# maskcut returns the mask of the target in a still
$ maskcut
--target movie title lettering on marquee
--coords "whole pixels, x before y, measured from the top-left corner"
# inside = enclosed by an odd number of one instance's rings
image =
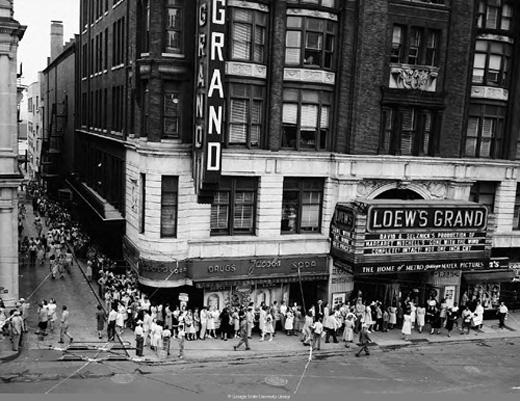
[[[195,93],[195,114],[194,145],[200,165],[196,168],[202,170],[195,172],[197,187],[201,187],[203,182],[214,183],[218,181],[221,169],[221,145],[223,141],[224,127],[225,93],[224,84],[225,62],[224,53],[226,26],[226,0],[198,0],[197,46],[197,75]]]

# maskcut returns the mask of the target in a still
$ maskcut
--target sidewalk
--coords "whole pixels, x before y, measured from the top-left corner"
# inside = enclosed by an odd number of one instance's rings
[[[255,332],[250,342],[251,351],[245,351],[244,347],[235,352],[232,347],[238,343],[238,338],[225,341],[218,339],[209,339],[184,342],[184,359],[179,359],[179,340],[172,339],[170,356],[166,357],[163,352],[156,353],[148,347],[144,347],[144,357],[135,357],[135,341],[133,332],[129,329],[125,330],[116,343],[107,343],[97,338],[94,310],[99,301],[98,292],[98,284],[94,281],[86,281],[86,261],[76,259],[77,264],[72,275],[66,277],[63,281],[44,282],[32,301],[28,322],[30,330],[25,336],[22,349],[46,349],[53,348],[57,350],[68,348],[57,343],[59,335],[55,332],[43,339],[34,334],[36,323],[36,297],[45,294],[46,298],[61,291],[60,297],[70,304],[75,300],[78,304],[73,308],[75,312],[72,332],[74,336],[73,349],[75,354],[82,354],[78,349],[102,350],[110,347],[122,349],[119,360],[123,359],[150,364],[162,364],[241,360],[271,357],[283,357],[289,355],[308,355],[310,350],[300,342],[298,336],[287,336],[279,331],[272,342],[267,341],[261,342],[259,334]],[[444,328],[439,335],[430,335],[427,325],[422,333],[413,332],[410,341],[403,341],[399,328],[385,333],[375,332],[371,334],[375,349],[387,349],[430,344],[493,340],[520,337],[520,311],[514,311],[506,321],[507,329],[498,329],[498,320],[485,320],[481,331],[472,330],[469,335],[462,335],[455,329],[450,338]],[[346,348],[344,342],[326,344],[322,340],[321,351],[313,351],[314,355],[348,354],[358,349],[355,343]],[[0,363],[5,363],[18,357],[19,353],[13,351],[8,337],[0,336]],[[26,227],[23,235],[34,235],[34,217],[30,203],[27,205]],[[32,271],[23,268],[24,280],[30,280],[30,276],[34,275],[39,280],[48,273],[48,267],[44,266]]]

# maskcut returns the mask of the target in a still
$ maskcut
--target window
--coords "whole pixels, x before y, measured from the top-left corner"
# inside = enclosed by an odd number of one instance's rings
[[[399,25],[393,25],[392,39],[390,59],[392,63],[402,63],[412,65],[421,65],[436,66],[438,62],[438,55],[440,31],[421,27],[410,27]]]
[[[180,108],[180,92],[174,84],[170,83],[165,83],[164,87],[163,106],[163,129],[165,138],[178,138],[180,130],[180,119],[181,115]]]
[[[262,132],[263,122],[264,90],[263,86],[240,84],[235,83],[230,85],[229,117],[228,142],[231,145],[245,145],[248,147],[258,147],[260,142],[260,137]]]
[[[328,141],[332,98],[332,93],[323,91],[290,89],[285,89],[283,96],[284,100],[283,107],[283,130],[282,147],[300,150],[319,149],[325,149]]]
[[[150,38],[150,4],[151,0],[143,0],[142,13],[142,25],[144,33],[142,36],[142,42],[141,44],[142,52],[149,52]]]
[[[504,127],[504,122],[506,111],[504,107],[485,105],[470,105],[469,112],[468,123],[465,142],[465,157],[495,158],[500,158],[501,150],[502,135]]]
[[[478,84],[500,86],[507,86],[509,81],[509,74],[512,51],[512,45],[507,43],[482,40],[477,40],[475,51],[472,82]]]
[[[161,189],[161,238],[172,237],[176,237],[177,221],[178,188],[178,177],[172,176],[162,176]]]
[[[436,138],[436,126],[438,126],[437,120],[440,117],[436,111],[418,107],[401,108],[393,107],[383,108],[383,130],[380,142],[380,153],[388,153],[394,155],[421,156],[426,155],[432,156],[435,154]]]
[[[167,12],[166,35],[166,52],[177,53],[182,53],[182,30],[183,4],[183,0],[168,0],[167,5]]]
[[[233,8],[233,22],[231,28],[231,36],[232,40],[231,53],[231,59],[248,61],[261,63],[265,63],[265,54],[266,34],[267,18],[268,14],[262,12],[237,8]]]
[[[211,235],[252,235],[255,231],[255,218],[256,202],[257,182],[257,178],[237,177],[222,177],[219,183],[219,187],[215,194],[213,203],[211,207],[211,218],[210,231]]]
[[[104,60],[103,69],[106,70],[107,70],[108,66],[108,46],[109,48],[108,41],[109,29],[107,28],[106,27],[104,37],[105,41],[104,46]]]
[[[516,193],[514,210],[513,223],[513,230],[520,230],[520,184],[517,184],[517,188]]]
[[[323,179],[303,178],[285,178],[283,186],[282,216],[281,227],[282,234],[314,232],[320,232],[321,212],[323,193]]]
[[[289,16],[287,20],[285,64],[289,66],[303,66],[309,68],[316,68],[333,69],[334,56],[337,26],[336,21],[314,18]]]
[[[481,181],[473,184],[470,190],[470,195],[469,200],[483,205],[487,207],[489,212],[493,214],[494,207],[496,184],[495,182],[488,182]]]
[[[513,12],[513,8],[509,2],[502,0],[479,0],[478,7],[477,27],[481,28],[497,30],[512,30]]]

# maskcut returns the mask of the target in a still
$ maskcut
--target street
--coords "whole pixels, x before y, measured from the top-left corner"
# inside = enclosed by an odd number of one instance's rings
[[[354,353],[350,350],[341,355],[331,357],[315,356],[306,368],[307,358],[303,356],[262,359],[255,361],[197,364],[187,364],[147,366],[131,362],[94,361],[70,362],[57,361],[59,351],[47,350],[27,350],[15,361],[0,366],[0,385],[3,393],[52,394],[154,394],[165,395],[174,391],[179,397],[218,396],[217,399],[227,399],[231,396],[276,395],[279,400],[284,396],[314,398],[325,394],[335,396],[343,392],[367,394],[507,394],[518,394],[520,390],[517,353],[519,340],[515,339],[510,341],[487,341],[480,343],[462,343],[408,347],[391,350],[374,347],[370,356],[355,358]]]

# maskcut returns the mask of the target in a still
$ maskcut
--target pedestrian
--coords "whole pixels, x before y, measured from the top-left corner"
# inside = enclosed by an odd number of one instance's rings
[[[125,316],[126,309],[123,304],[119,302],[117,307],[116,318],[116,332],[120,337],[123,333],[125,324],[124,314]]]
[[[216,339],[217,338],[216,329],[216,321],[217,315],[215,306],[211,306],[208,312],[207,313],[207,327],[208,337],[212,339]]]
[[[508,309],[504,302],[502,301],[497,311],[497,313],[499,321],[499,328],[505,328],[505,321],[507,318],[508,313]]]
[[[62,305],[62,312],[60,322],[60,338],[59,343],[64,343],[64,336],[67,336],[69,339],[69,343],[70,345],[73,341],[73,337],[69,334],[68,330],[69,328],[69,312],[66,305]]]
[[[356,319],[357,319],[354,313],[350,312],[348,312],[345,319],[344,323],[343,340],[346,342],[345,347],[349,349],[349,342],[353,342],[354,336],[354,330]]]
[[[364,351],[367,356],[370,355],[368,348],[368,344],[372,342],[372,341],[369,335],[368,328],[369,327],[367,324],[363,324],[362,327],[359,337],[360,348],[359,349],[356,353],[356,357],[360,357],[361,352]]]
[[[136,356],[143,356],[144,335],[143,327],[143,321],[139,319],[136,323],[136,326],[134,330],[136,345]]]
[[[316,322],[311,326],[311,328],[313,332],[312,349],[315,350],[320,350],[321,346],[321,338],[324,331],[324,327],[322,323],[322,319],[318,318]],[[328,330],[327,333],[328,335]]]
[[[182,359],[184,358],[184,347],[185,335],[185,331],[184,324],[179,324],[179,329],[178,327],[179,332],[178,336],[179,348],[179,358]]]
[[[237,307],[234,307],[233,310],[232,314],[233,326],[234,334],[234,338],[239,338],[240,336],[240,322],[239,311]]]
[[[453,330],[455,322],[457,321],[458,317],[458,315],[456,311],[455,312],[452,306],[451,308],[447,308],[446,317],[446,323],[445,327],[446,327],[448,333],[448,337],[451,337],[451,331]]]
[[[23,322],[23,332],[26,333],[28,332],[27,327],[27,321],[30,305],[31,304],[24,299],[25,298],[20,298],[21,307],[20,308],[21,315]]]
[[[328,310],[328,303],[325,303],[325,307],[324,309],[326,313],[324,313],[325,318],[324,316],[325,322],[324,320],[323,326],[325,330],[325,343],[329,343],[330,341],[330,336],[332,336],[334,343],[338,343],[337,336],[336,337],[337,322],[334,314],[331,314],[327,313]]]
[[[43,245],[42,244],[39,248],[38,246],[37,256],[37,260],[39,265],[41,266],[44,264],[45,256],[45,249]]]
[[[365,313],[365,307],[364,305],[361,297],[358,297],[355,307],[356,321],[355,319],[356,325],[354,331],[356,333],[358,333],[361,329],[362,324],[364,315]]]
[[[98,339],[102,339],[102,333],[104,330],[104,324],[106,320],[106,315],[101,305],[98,304],[97,306],[96,319],[97,323]]]
[[[377,301],[375,305],[375,326],[374,331],[384,331],[383,328],[383,310],[381,306],[381,302]]]
[[[439,308],[436,308],[433,313],[430,324],[431,324],[431,329],[430,334],[440,334],[442,323],[441,317],[441,312]]]
[[[39,309],[38,310],[38,329],[35,334],[40,334],[43,336],[47,336],[48,318],[48,314],[47,303],[44,299],[42,302],[38,304]]]
[[[286,300],[282,300],[279,309],[280,325],[282,329],[282,331],[286,330],[285,327],[286,318],[288,309],[289,309],[286,304]]]
[[[48,319],[49,324],[49,328],[50,332],[54,332],[55,324],[57,320],[57,315],[56,311],[57,307],[56,300],[53,298],[51,298],[48,303],[47,305],[49,320]]]
[[[107,338],[109,342],[114,340],[116,333],[116,323],[117,313],[113,304],[112,304],[108,315],[107,322]]]
[[[389,320],[390,316],[388,312],[387,308],[383,308],[383,314],[382,332],[388,332]]]
[[[462,315],[462,327],[461,334],[469,334],[472,323],[472,315],[473,315],[469,308],[466,301],[466,305],[465,308],[462,312],[461,317]]]
[[[86,266],[86,277],[88,281],[91,281],[92,279],[92,275],[93,271],[92,268],[93,262],[90,260],[88,260]]]
[[[160,349],[163,329],[162,326],[157,323],[157,319],[155,318],[152,322],[150,333],[151,339],[151,349],[158,353]]]
[[[411,318],[409,310],[407,310],[403,316],[403,323],[401,331],[403,336],[404,340],[407,341],[409,340],[409,336],[411,336],[411,332],[412,328]]]
[[[419,304],[419,305],[416,310],[416,323],[417,329],[419,333],[422,333],[423,328],[425,325],[426,308],[425,308],[423,304]]]
[[[410,311],[411,327],[412,331],[417,325],[417,308],[414,302],[410,300],[409,305]]]
[[[264,341],[265,334],[269,334],[271,336],[270,337],[268,341],[273,341],[274,333],[274,328],[275,322],[273,317],[269,312],[267,308],[267,306],[264,306],[266,314],[265,317],[264,329],[262,333],[262,337],[261,337],[260,341]]]
[[[246,313],[245,315],[243,311],[239,312],[240,326],[240,340],[237,345],[233,347],[235,351],[243,344],[245,345],[245,350],[250,350],[249,344],[248,327],[249,323],[247,318],[247,314]]]
[[[171,339],[172,333],[169,327],[170,326],[165,326],[165,328],[163,329],[161,334],[162,338],[162,349],[166,352],[166,356],[170,356]]]
[[[445,298],[441,300],[440,311],[441,327],[445,327],[447,319],[447,315],[448,305],[446,298]]]
[[[199,334],[199,339],[204,340],[206,339],[206,335],[207,325],[208,314],[207,307],[203,306],[200,313],[200,320],[201,328]]]
[[[200,313],[198,306],[194,309],[193,316],[193,328],[194,338],[192,339],[197,340],[199,337],[199,333],[201,328],[201,324]],[[171,328],[171,324],[167,326]]]
[[[246,314],[247,325],[248,335],[248,339],[252,339],[252,332],[254,325],[255,319],[255,315],[253,309],[253,303],[251,302],[248,307]]]
[[[292,336],[294,333],[294,315],[291,309],[286,310],[285,313],[283,316],[284,325],[284,329],[286,333],[287,336]]]
[[[304,346],[309,346],[312,341],[312,325],[314,321],[313,317],[312,312],[313,311],[309,310],[306,315],[305,320],[302,331],[302,335],[301,342],[302,340]]]
[[[11,332],[12,350],[14,351],[18,351],[21,344],[22,339],[23,325],[23,320],[20,311],[14,310],[11,320],[10,327]]]
[[[258,324],[259,322],[259,328],[261,335],[261,340],[259,341],[264,341],[265,329],[265,324],[267,313],[267,308],[265,305],[261,305],[260,307],[259,314],[259,319]]]
[[[478,330],[482,327],[483,321],[484,308],[483,307],[480,300],[476,300],[476,306],[473,315],[473,327],[477,330]]]
[[[29,253],[30,268],[31,267],[35,267],[36,263],[37,255],[37,248],[36,244],[32,238],[28,249]]]

